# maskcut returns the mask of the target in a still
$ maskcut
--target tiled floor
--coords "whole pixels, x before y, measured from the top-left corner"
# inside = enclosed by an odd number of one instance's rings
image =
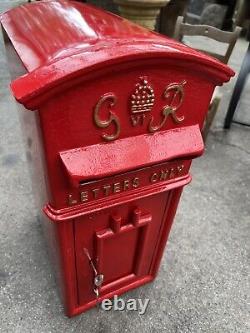
[[[0,264],[0,332],[66,332],[175,332],[182,333],[189,332],[226,333],[233,332],[246,333],[250,331],[250,300],[249,265],[250,205],[250,129],[235,125],[227,133],[221,128],[234,80],[223,87],[224,95],[221,108],[208,139],[205,155],[194,163],[192,170],[193,182],[185,189],[161,267],[159,275],[155,282],[125,295],[124,298],[151,298],[147,313],[141,317],[138,313],[124,312],[106,312],[97,308],[70,320],[64,316],[47,255],[45,243],[32,201],[32,193],[17,112],[8,88],[9,79],[1,42],[0,51],[0,189],[0,247],[1,251]],[[250,82],[248,82],[237,112],[237,118],[250,122]],[[229,64],[237,71],[239,69],[247,44],[244,40],[240,40]],[[8,5],[9,1],[0,1],[0,11]]]

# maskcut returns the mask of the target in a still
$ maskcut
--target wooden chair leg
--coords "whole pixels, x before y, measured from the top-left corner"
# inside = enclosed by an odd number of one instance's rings
[[[204,142],[206,141],[208,133],[218,109],[220,101],[221,101],[221,97],[219,96],[215,96],[212,101],[209,107],[209,108],[204,124],[202,131],[202,135]]]

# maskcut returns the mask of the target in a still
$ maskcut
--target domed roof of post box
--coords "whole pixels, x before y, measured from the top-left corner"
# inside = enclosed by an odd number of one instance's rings
[[[56,91],[67,82],[104,67],[112,69],[115,65],[137,59],[154,59],[165,58],[166,60],[178,62],[178,67],[187,67],[192,66],[193,70],[200,72],[217,85],[227,81],[234,75],[233,71],[218,61],[168,38],[140,27],[118,16],[103,11],[91,5],[87,5],[74,1],[59,0],[55,1],[46,0],[19,6],[1,15],[1,22],[28,73],[18,78],[11,83],[11,88],[16,99],[30,109],[35,109],[44,98]]]

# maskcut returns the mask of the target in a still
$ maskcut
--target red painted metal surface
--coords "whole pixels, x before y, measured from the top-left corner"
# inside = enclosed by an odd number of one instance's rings
[[[180,158],[189,158],[195,156],[201,155],[204,147],[200,131],[198,126],[191,126],[175,130],[157,133],[154,135],[141,135],[134,137],[130,137],[113,142],[108,145],[103,143],[80,148],[74,149],[68,151],[60,152],[60,156],[66,169],[73,186],[79,187],[79,182],[91,179],[100,179],[119,173],[124,173],[135,168],[140,168],[170,160]],[[105,163],[105,168],[102,167]]]
[[[13,94],[19,103],[25,105],[19,114],[24,118],[25,134],[29,139],[29,150],[34,161],[34,182],[36,194],[39,198],[38,208],[43,210],[43,223],[59,278],[66,312],[70,316],[78,314],[97,304],[100,300],[117,295],[148,282],[155,278],[183,187],[192,180],[189,171],[192,159],[202,154],[204,148],[200,132],[214,88],[229,80],[233,74],[232,70],[218,61],[162,36],[144,29],[119,17],[90,6],[71,1],[60,0],[56,1],[41,1],[21,6],[4,13],[1,18],[12,75],[17,78],[10,83]],[[95,273],[90,263],[90,257],[102,282],[98,287],[95,281]],[[24,67],[28,70],[26,74],[19,76]],[[36,111],[26,113],[26,109]]]
[[[83,6],[77,2],[60,0],[58,1],[44,1],[27,6],[23,5],[6,13],[1,16],[1,21],[24,65],[31,74],[12,82],[12,90],[17,100],[29,107],[36,108],[38,102],[33,98],[40,98],[51,89],[82,75],[104,67],[112,71],[114,66],[129,60],[144,59],[170,59],[178,61],[179,66],[186,61],[191,62],[193,71],[202,67],[202,71],[218,84],[228,80],[233,72],[214,59],[189,48],[181,44],[151,32],[119,17],[104,12],[90,6]]]

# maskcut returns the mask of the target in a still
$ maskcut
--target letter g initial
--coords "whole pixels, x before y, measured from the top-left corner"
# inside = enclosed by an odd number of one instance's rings
[[[120,123],[119,119],[115,114],[115,113],[110,110],[116,103],[117,99],[115,95],[112,93],[105,93],[100,99],[96,105],[94,109],[94,122],[97,127],[102,128],[107,128],[112,124],[112,122],[115,127],[115,132],[114,134],[110,134],[104,133],[102,136],[103,139],[107,141],[112,141],[118,138],[120,134]],[[107,104],[109,109],[109,118],[104,120],[100,118],[100,111],[102,107],[105,104]]]

